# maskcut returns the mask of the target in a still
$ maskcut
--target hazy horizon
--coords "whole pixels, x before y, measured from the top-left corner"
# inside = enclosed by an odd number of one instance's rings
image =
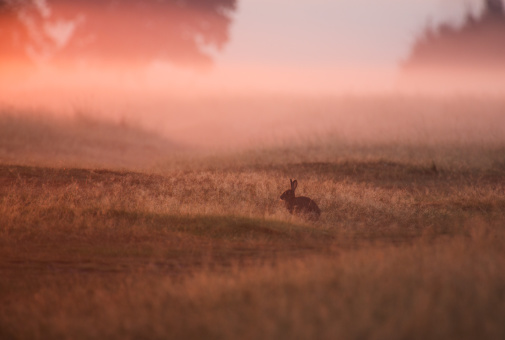
[[[325,1],[285,1],[239,0],[235,11],[229,13],[230,23],[226,41],[217,46],[199,46],[203,52],[212,58],[212,64],[203,68],[177,64],[168,60],[149,59],[141,65],[129,63],[128,56],[102,64],[90,63],[84,59],[64,66],[61,62],[40,62],[33,68],[20,74],[4,72],[0,84],[3,94],[0,101],[7,104],[26,102],[22,98],[29,96],[32,104],[44,105],[52,101],[72,105],[80,101],[92,101],[103,96],[105,92],[122,95],[132,94],[163,97],[197,95],[228,96],[260,94],[267,95],[323,95],[400,93],[406,91],[399,79],[399,66],[407,56],[415,41],[426,28],[446,23],[454,27],[460,26],[470,12],[477,17],[482,12],[483,1],[476,0],[460,2],[446,0],[414,1],[405,2],[393,0]],[[79,27],[78,19],[66,21],[56,18],[52,24],[62,36],[66,27]],[[33,3],[51,8],[51,1],[37,0]],[[79,18],[76,13],[65,18]],[[70,61],[69,57],[62,62]]]

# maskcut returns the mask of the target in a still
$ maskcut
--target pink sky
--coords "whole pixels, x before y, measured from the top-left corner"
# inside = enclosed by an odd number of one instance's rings
[[[219,79],[227,79],[239,73],[241,79],[248,79],[250,88],[260,87],[274,92],[281,87],[297,91],[318,92],[322,89],[330,92],[334,89],[352,91],[371,85],[372,89],[394,89],[397,66],[407,55],[415,39],[427,26],[447,22],[457,25],[462,21],[468,12],[479,13],[483,1],[477,0],[337,0],[241,0],[231,32],[232,40],[225,50],[215,55],[216,67],[210,76]],[[375,83],[375,79],[380,79],[380,84]]]

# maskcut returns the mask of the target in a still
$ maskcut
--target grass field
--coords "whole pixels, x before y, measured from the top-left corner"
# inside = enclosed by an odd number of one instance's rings
[[[214,147],[203,151],[182,138],[172,139],[123,123],[106,122],[80,116],[63,118],[7,112],[0,117],[0,339],[139,339],[195,338],[218,339],[257,338],[276,339],[505,339],[505,132],[505,102],[470,99],[446,101],[425,99],[326,103],[327,111],[318,114],[319,122],[306,125],[302,114],[294,112],[287,133],[262,143],[241,144],[237,149],[223,149],[217,139]],[[289,214],[278,198],[288,188],[290,177],[299,179],[298,194],[311,197],[321,207],[322,217],[315,224]],[[246,138],[257,140],[262,126],[274,124],[267,119],[255,123],[254,134]],[[290,118],[289,108],[284,107],[283,118]],[[235,126],[238,135],[248,128]]]

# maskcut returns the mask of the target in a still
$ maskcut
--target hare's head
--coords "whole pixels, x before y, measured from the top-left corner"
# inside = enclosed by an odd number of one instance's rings
[[[291,185],[291,189],[288,190],[283,193],[280,197],[281,200],[290,201],[288,200],[294,199],[295,195],[295,191],[297,186],[297,180],[294,180],[294,181],[290,179]]]

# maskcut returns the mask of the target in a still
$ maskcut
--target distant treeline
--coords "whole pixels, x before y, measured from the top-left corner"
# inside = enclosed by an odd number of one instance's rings
[[[403,63],[402,68],[405,74],[421,71],[435,71],[439,74],[446,72],[457,72],[486,73],[500,71],[505,73],[505,12],[503,2],[499,0],[486,0],[484,13],[477,16],[469,14],[461,27],[455,27],[448,24],[443,24],[434,28],[427,28],[423,34],[416,41],[407,60]]]

